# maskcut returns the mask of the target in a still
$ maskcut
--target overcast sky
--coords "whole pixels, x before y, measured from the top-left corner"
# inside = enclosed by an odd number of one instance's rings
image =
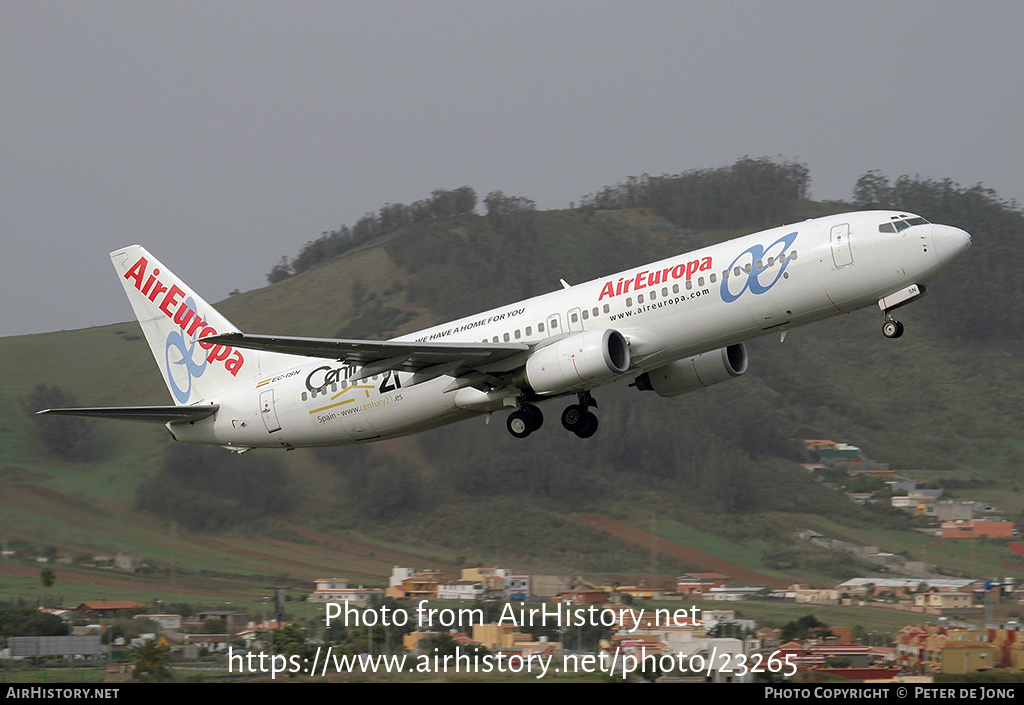
[[[558,208],[631,175],[672,173],[731,164],[740,157],[780,156],[809,166],[814,199],[849,199],[857,177],[871,169],[987,185],[1007,199],[1024,200],[1024,43],[1022,2],[662,2],[588,1],[414,2],[157,2],[0,0],[0,296],[0,336],[66,329],[130,320],[133,315],[106,253],[125,244],[142,243],[211,302],[265,284],[265,275],[282,255],[295,256],[304,243],[388,203],[416,201],[436,189],[470,185],[481,198],[492,189],[533,198],[540,208]]]

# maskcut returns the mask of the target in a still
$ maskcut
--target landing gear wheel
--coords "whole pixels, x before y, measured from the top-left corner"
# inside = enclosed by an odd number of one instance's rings
[[[507,427],[510,433],[517,438],[525,438],[542,426],[543,422],[543,414],[539,408],[534,405],[524,403],[520,408],[510,414],[507,419]]]
[[[536,405],[528,404],[522,408],[530,415],[530,422],[531,432],[540,429],[543,424],[543,420],[544,420],[542,411]]]
[[[888,338],[894,339],[902,336],[904,331],[904,327],[902,323],[893,319],[889,319],[884,322],[883,327],[883,335]]]
[[[588,411],[585,416],[586,424],[583,428],[575,431],[575,434],[580,438],[589,438],[595,434],[599,425],[598,418],[593,413]]]
[[[531,417],[529,413],[521,409],[511,412],[507,419],[507,427],[512,436],[519,438],[525,438],[530,435],[533,429],[531,422]]]
[[[585,407],[578,405],[569,405],[563,412],[561,418],[562,425],[565,429],[574,433],[585,427],[587,420],[588,411]]]

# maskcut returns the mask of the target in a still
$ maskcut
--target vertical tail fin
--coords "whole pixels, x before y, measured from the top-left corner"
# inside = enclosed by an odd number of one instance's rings
[[[203,342],[199,339],[220,333],[239,332],[237,328],[208,304],[189,287],[141,246],[133,245],[110,253],[111,259],[171,394],[177,405],[195,404],[250,380],[252,374],[239,374],[247,367],[242,353],[231,347]]]

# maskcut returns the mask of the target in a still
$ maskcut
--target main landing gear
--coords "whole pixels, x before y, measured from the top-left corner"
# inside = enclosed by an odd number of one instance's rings
[[[590,407],[597,408],[597,403],[588,391],[578,393],[578,403],[568,406],[562,414],[561,420],[563,427],[581,438],[588,438],[594,435],[599,427],[598,419],[594,413],[590,411]],[[510,413],[507,419],[507,427],[510,434],[517,438],[525,438],[542,426],[543,422],[543,414],[537,406],[520,399],[518,409]]]
[[[537,406],[521,401],[520,408],[510,414],[507,419],[507,428],[512,435],[517,438],[525,438],[530,435],[533,431],[537,430],[543,425],[543,415],[541,411]]]
[[[578,393],[578,404],[571,405],[564,410],[561,419],[563,427],[581,438],[588,438],[594,435],[598,428],[598,418],[590,411],[590,407],[597,408],[597,403],[588,391]]]
[[[888,338],[898,338],[902,336],[904,332],[904,327],[902,323],[892,318],[890,313],[886,310],[885,315],[885,320],[883,324],[883,335]]]

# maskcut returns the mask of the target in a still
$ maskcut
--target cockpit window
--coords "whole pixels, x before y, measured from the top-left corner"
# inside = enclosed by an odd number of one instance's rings
[[[879,232],[884,233],[893,233],[902,231],[912,226],[929,224],[929,221],[919,216],[911,216],[901,215],[899,216],[892,216],[891,221],[879,225]]]

